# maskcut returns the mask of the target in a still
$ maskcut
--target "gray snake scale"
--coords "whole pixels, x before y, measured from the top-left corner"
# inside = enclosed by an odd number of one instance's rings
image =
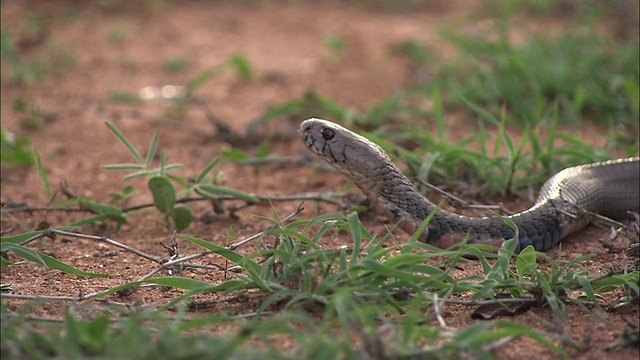
[[[499,246],[505,241],[514,237],[515,231],[498,216],[475,218],[463,216],[440,209],[423,196],[391,161],[389,157],[380,147],[363,137],[337,124],[322,119],[307,119],[300,126],[300,136],[309,149],[353,181],[373,203],[387,210],[403,230],[412,235],[428,215],[434,214],[420,240],[442,248],[447,248],[467,238],[467,243],[481,243]],[[530,244],[538,251],[548,250],[566,236],[587,226],[589,222],[588,212],[600,214],[615,219],[630,218],[630,212],[638,212],[640,205],[640,174],[639,157],[587,164],[564,169],[549,179],[542,187],[535,203],[530,209],[507,217],[518,227],[518,252]]]

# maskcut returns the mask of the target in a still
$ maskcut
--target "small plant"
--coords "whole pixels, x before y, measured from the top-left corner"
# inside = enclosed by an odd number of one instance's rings
[[[223,63],[205,69],[189,80],[184,86],[185,94],[171,99],[170,105],[166,109],[164,115],[169,118],[180,118],[186,116],[189,109],[189,105],[194,102],[197,102],[196,91],[208,81],[221,72],[229,68],[233,69],[236,73],[240,81],[250,81],[253,75],[253,67],[247,58],[239,54],[233,54]],[[175,71],[180,70],[180,67],[188,65],[188,61],[175,58],[173,60],[165,62],[165,68],[171,71]]]
[[[179,195],[174,184],[174,181],[184,187],[183,194],[194,192],[208,199],[217,200],[221,194],[229,195],[253,203],[259,203],[259,199],[252,195],[217,184],[216,179],[211,180],[206,177],[219,162],[216,158],[201,171],[191,185],[187,179],[168,172],[183,166],[179,164],[166,164],[166,151],[161,152],[159,167],[153,168],[153,163],[156,153],[159,136],[159,130],[156,131],[153,137],[146,157],[144,158],[127,137],[108,121],[107,125],[125,145],[136,159],[137,163],[133,164],[126,164],[104,165],[103,169],[114,170],[133,170],[133,172],[125,176],[124,180],[140,177],[149,177],[147,185],[153,196],[153,202],[156,208],[165,215],[165,220],[167,227],[180,230],[185,229],[191,224],[193,217],[190,209],[184,205],[179,205]]]
[[[342,57],[342,54],[347,44],[347,40],[343,37],[329,34],[324,37],[324,44],[327,48],[329,53],[329,60],[331,64],[336,65],[339,63]]]
[[[8,61],[11,66],[11,74],[14,81],[19,85],[28,85],[33,83],[38,80],[43,73],[43,66],[39,61],[35,60],[25,61],[18,53],[11,43],[12,32],[4,28],[0,34],[0,53],[2,57]]]
[[[486,36],[463,35],[450,31],[445,33],[446,38],[458,46],[465,55],[442,70],[438,76],[441,86],[451,90],[451,100],[464,99],[483,105],[487,105],[496,112],[505,105],[513,121],[532,127],[544,118],[547,110],[554,102],[559,105],[559,123],[575,122],[584,116],[596,121],[612,121],[637,127],[637,122],[630,121],[638,117],[637,105],[638,71],[638,42],[624,43],[599,35],[593,30],[578,32],[566,32],[555,38],[540,36],[531,39],[520,45],[511,44],[508,40],[507,30],[502,30],[498,41],[488,40]]]
[[[2,162],[7,163],[28,166],[33,165],[34,161],[33,154],[32,156],[30,141],[28,137],[15,138],[13,134],[1,127],[0,142],[1,140],[1,149],[0,151]]]
[[[166,153],[163,151],[161,155],[160,167],[156,169],[151,168],[156,153],[156,149],[159,136],[159,129],[153,136],[147,156],[143,158],[131,142],[112,124],[107,121],[107,125],[129,149],[139,164],[130,164],[108,165],[103,166],[104,169],[119,170],[137,170],[126,176],[124,180],[139,177],[150,177],[148,183],[148,187],[153,195],[154,204],[158,210],[165,214],[165,220],[168,226],[172,228],[183,229],[189,226],[192,220],[192,215],[190,210],[185,206],[177,206],[176,201],[177,197],[175,188],[167,172],[173,169],[180,168],[181,164],[166,164]]]
[[[253,69],[247,58],[238,54],[233,54],[224,63],[205,69],[185,84],[189,96],[194,94],[197,89],[203,85],[214,76],[229,67],[235,70],[239,78],[244,81],[250,80],[253,74]]]
[[[251,80],[254,72],[253,67],[248,59],[244,56],[240,54],[231,55],[227,61],[229,65],[234,69],[240,80],[247,82]]]
[[[300,98],[296,98],[270,108],[261,116],[260,121],[268,121],[287,116],[299,118],[320,117],[324,116],[336,120],[350,120],[357,116],[355,112],[348,109],[332,99],[316,91],[309,91]]]
[[[123,43],[127,38],[131,30],[126,24],[118,24],[111,27],[108,31],[107,37],[109,41],[118,44]]]
[[[39,129],[42,124],[42,117],[40,109],[37,105],[32,104],[30,105],[23,96],[17,96],[14,101],[14,105],[13,107],[15,111],[23,115],[19,121],[20,126],[25,129],[31,130],[35,130]]]
[[[65,70],[71,70],[76,68],[78,61],[78,57],[77,52],[74,48],[67,44],[63,43],[57,43],[52,45],[48,52],[51,53],[47,56],[49,57],[48,63],[49,67],[55,72],[59,73]]]
[[[110,101],[118,103],[128,103],[130,104],[141,103],[142,101],[138,93],[121,91],[111,91],[107,93],[107,97]]]
[[[163,63],[163,68],[168,72],[179,72],[184,70],[188,68],[191,64],[189,60],[181,56],[175,56],[166,59]]]
[[[119,193],[111,193],[111,203],[123,202],[126,201],[133,195],[134,191],[134,187],[130,185],[125,185]]]
[[[432,71],[430,68],[432,64],[442,61],[436,57],[437,52],[421,42],[420,41],[411,39],[392,45],[389,50],[390,56],[403,58],[408,60],[406,75],[405,76],[410,84],[413,83],[419,84],[421,83],[420,79],[425,79]]]

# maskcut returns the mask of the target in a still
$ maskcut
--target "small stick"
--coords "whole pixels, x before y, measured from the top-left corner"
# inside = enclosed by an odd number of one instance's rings
[[[326,202],[335,205],[340,205],[339,201],[333,199],[347,197],[348,193],[338,192],[326,192],[324,193],[303,193],[290,195],[276,196],[255,196],[261,202],[270,202],[303,201],[305,200]],[[69,208],[36,207],[32,207],[27,204],[21,204],[20,206],[14,207],[4,208],[0,210],[3,214],[7,213],[20,212],[52,211],[75,212],[84,212],[88,211],[87,209]],[[150,207],[155,207],[154,203],[150,202],[121,208],[120,210],[125,213]],[[203,201],[209,201],[213,199],[202,197],[189,197],[176,199],[176,203],[185,203]],[[234,200],[242,200],[237,197],[232,195],[223,194],[217,196],[216,200],[221,200],[225,201]]]
[[[515,212],[506,209],[502,203],[495,205],[484,205],[472,204],[430,183],[422,180],[418,180],[421,184],[426,186],[433,190],[438,192],[443,195],[449,200],[453,200],[455,202],[454,206],[458,208],[480,209],[491,210],[499,210],[505,213],[509,214],[513,214]]]
[[[135,254],[157,263],[161,263],[162,259],[156,257],[145,253],[129,246],[121,243],[110,238],[105,236],[99,236],[83,234],[74,232],[56,229],[47,229],[41,234],[44,236],[51,237],[50,233],[51,234],[57,234],[84,239],[87,239],[97,241],[104,242],[123,249],[131,252]],[[55,235],[52,236],[55,238]]]
[[[433,293],[433,299],[434,313],[437,320],[440,325],[441,328],[448,331],[456,331],[457,329],[449,326],[447,325],[441,312],[440,306],[440,302],[438,301],[438,297],[437,293]],[[444,303],[446,299],[443,299],[442,303]]]
[[[171,266],[181,263],[185,263],[186,261],[205,256],[214,253],[212,250],[207,250],[199,253],[190,255],[180,258],[165,262],[139,279],[140,280],[144,280],[149,278],[156,273]],[[276,224],[268,227],[264,230],[226,247],[229,250],[233,250],[264,235],[269,230],[277,228],[280,225]],[[304,210],[303,202],[302,201],[293,212],[282,219],[281,223],[286,224],[297,215]]]

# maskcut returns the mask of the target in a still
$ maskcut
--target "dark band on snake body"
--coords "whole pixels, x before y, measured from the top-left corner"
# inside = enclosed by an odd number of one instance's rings
[[[514,237],[515,231],[500,217],[471,218],[440,209],[424,197],[391,161],[389,157],[379,146],[339,125],[322,119],[308,119],[300,125],[300,135],[309,149],[353,181],[374,204],[378,204],[389,212],[405,231],[413,233],[429,214],[434,213],[421,240],[445,249],[465,239],[470,243],[484,243],[499,246],[505,241]],[[595,213],[616,219],[628,218],[630,212],[638,212],[640,205],[640,159],[636,157],[589,164],[564,169],[549,179],[542,187],[535,203],[530,209],[507,217],[518,227],[519,251],[529,245],[540,251],[548,250],[564,237],[585,227],[590,222],[584,211]]]

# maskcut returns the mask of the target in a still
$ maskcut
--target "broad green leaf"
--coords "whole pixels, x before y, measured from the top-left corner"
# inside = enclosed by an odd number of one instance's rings
[[[536,252],[533,246],[530,245],[523,249],[517,257],[516,261],[516,265],[517,271],[520,276],[528,275],[535,269],[536,263]]]
[[[148,182],[148,186],[153,196],[153,200],[155,205],[161,212],[165,213],[169,213],[174,207],[176,203],[176,192],[174,187],[170,179],[165,176],[156,176],[151,178]]]
[[[183,230],[189,227],[192,221],[192,213],[190,209],[186,206],[177,206],[173,208],[173,216],[174,224],[177,230]]]

